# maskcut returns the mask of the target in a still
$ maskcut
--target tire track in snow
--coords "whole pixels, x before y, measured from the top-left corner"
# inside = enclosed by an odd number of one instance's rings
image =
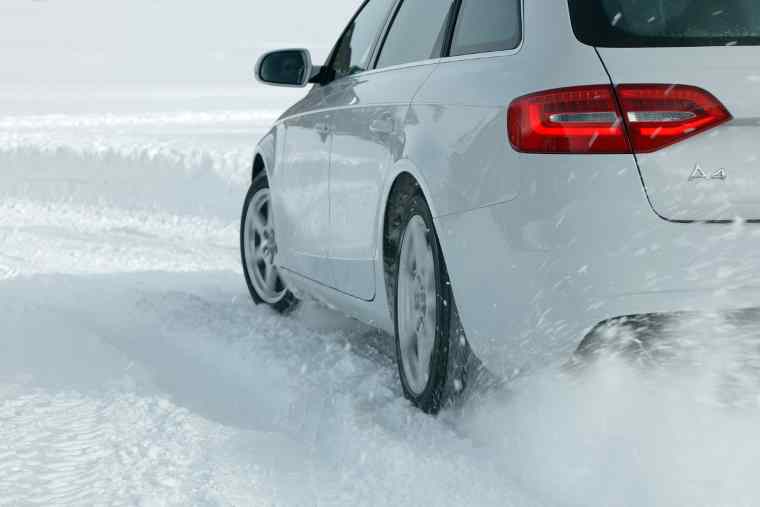
[[[58,449],[39,458],[48,466],[36,469],[16,453],[10,468],[42,471],[6,478],[17,498],[33,490],[49,491],[35,500],[52,500],[54,494],[95,498],[161,498],[193,494],[189,503],[314,505],[461,504],[471,497],[473,480],[482,486],[481,505],[511,505],[519,489],[497,474],[476,470],[469,441],[458,436],[447,423],[419,414],[400,396],[393,362],[377,344],[384,339],[366,328],[307,304],[296,317],[287,319],[251,306],[236,273],[155,273],[23,277],[0,284],[0,319],[12,323],[11,334],[28,338],[0,359],[0,372],[28,380],[19,394],[4,397],[17,407],[9,416],[20,418],[16,426],[0,430],[0,437],[18,441],[21,449]],[[139,471],[119,482],[91,472],[104,464],[117,470],[122,466]],[[186,439],[177,428],[175,417],[186,420],[197,436]],[[90,461],[76,457],[81,446],[65,444],[73,438],[87,444]],[[150,455],[154,446],[166,451],[172,458],[164,463]],[[70,472],[77,478],[76,487],[62,487]],[[197,454],[173,453],[178,445],[197,450]],[[30,429],[29,422],[43,417],[49,424]],[[49,289],[44,302],[37,300],[38,287]],[[164,475],[175,479],[174,488],[165,487]],[[102,365],[82,373],[82,363]],[[16,438],[23,427],[30,434],[26,440]],[[415,488],[417,480],[436,488]],[[428,464],[411,475],[416,462]],[[32,361],[17,360],[31,351]],[[33,307],[34,321],[25,315]],[[54,396],[63,387],[68,395]],[[165,412],[160,400],[170,401]]]
[[[0,403],[0,440],[0,491],[5,492],[0,498],[0,505],[80,505],[95,501],[126,505],[142,498],[158,502],[167,501],[177,504],[190,500],[191,487],[182,484],[185,477],[192,476],[200,451],[191,415],[166,400],[139,398],[129,393],[114,394],[110,399],[95,398],[74,392],[53,393],[41,390],[32,390],[23,395]]]

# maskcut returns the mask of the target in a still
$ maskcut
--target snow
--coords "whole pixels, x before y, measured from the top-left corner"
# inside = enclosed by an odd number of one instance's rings
[[[58,2],[7,0],[0,8],[0,266],[0,506],[52,505],[439,506],[754,506],[760,496],[755,470],[760,457],[757,330],[739,330],[727,322],[698,322],[673,333],[686,359],[666,369],[640,370],[611,359],[582,373],[544,372],[495,388],[474,387],[465,401],[432,419],[405,402],[398,382],[391,338],[311,302],[287,319],[250,302],[238,262],[238,223],[255,144],[272,120],[298,94],[248,85],[255,52],[264,47],[314,45],[324,54],[349,12],[325,14],[325,5],[283,0],[261,13],[262,2],[223,0],[212,4],[139,0],[115,6],[76,0]],[[271,42],[289,22],[292,36],[316,43]],[[356,1],[341,0],[342,8],[350,12]]]
[[[482,475],[472,463],[471,445],[449,421],[431,419],[415,411],[401,397],[388,337],[311,303],[294,316],[287,319],[251,304],[240,271],[237,246],[238,216],[248,180],[253,144],[272,117],[267,111],[243,110],[141,114],[19,115],[0,118],[0,344],[0,505],[107,504],[194,505],[374,505],[467,502],[471,497],[472,474]],[[486,481],[494,491],[484,494],[498,504],[520,497],[493,472]]]
[[[754,334],[740,335],[725,324],[708,326],[725,331],[719,337],[684,329],[677,334],[693,338],[689,361],[671,371],[641,372],[611,360],[579,376],[551,372],[522,379],[507,387],[479,392],[436,419],[423,415],[402,399],[390,338],[311,302],[287,319],[250,303],[240,270],[237,249],[238,215],[246,188],[253,144],[273,116],[268,110],[242,107],[238,110],[11,115],[0,118],[0,430],[0,505],[106,504],[125,505],[466,505],[531,506],[752,505],[760,491],[752,475],[760,450],[755,434],[759,419],[756,377],[725,374],[752,370]],[[740,397],[719,396],[726,377]]]

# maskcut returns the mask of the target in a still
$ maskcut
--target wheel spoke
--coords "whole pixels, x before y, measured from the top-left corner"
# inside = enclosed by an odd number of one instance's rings
[[[429,268],[431,267],[428,262],[429,258],[429,246],[426,237],[421,234],[416,238],[415,245],[415,254],[419,268],[418,269],[420,276],[427,276]]]
[[[263,205],[258,209],[258,213],[265,228],[268,229],[270,225],[270,219],[269,219],[271,215],[269,202],[261,204]]]
[[[417,357],[417,379],[420,386],[426,386],[429,374],[429,360],[424,351],[420,350]]]
[[[254,254],[255,258],[259,260],[265,260],[264,244],[260,243],[256,248],[255,246]]]
[[[418,339],[413,333],[409,342],[408,352],[408,363],[410,368],[409,375],[412,381],[416,384],[418,383],[419,373],[419,348]]]
[[[424,289],[426,293],[429,298],[435,298],[437,290],[436,289],[436,282],[435,277],[433,273],[428,273],[424,280],[425,280],[424,285]]]
[[[276,268],[270,263],[266,263],[266,268],[265,281],[267,286],[274,291],[276,291],[276,285],[278,276]]]
[[[422,349],[424,357],[430,357],[434,347],[435,335],[436,329],[435,316],[429,311],[428,314],[423,321],[423,336],[426,337],[422,340]]]
[[[255,220],[248,220],[246,226],[247,233],[248,235],[248,239],[249,243],[254,241],[257,230],[255,223]]]
[[[252,218],[253,226],[256,232],[262,235],[267,229],[267,224],[265,219],[258,211],[253,214]]]
[[[400,259],[400,264],[399,268],[404,272],[403,274],[411,279],[414,273],[414,258],[411,254],[410,256],[408,251],[404,251]],[[409,248],[406,246],[407,242],[412,243],[411,233],[408,238],[405,238],[404,243],[404,247]]]
[[[266,276],[267,269],[267,265],[265,261],[262,259],[257,259],[256,264],[256,272],[258,276],[261,280],[265,280]]]

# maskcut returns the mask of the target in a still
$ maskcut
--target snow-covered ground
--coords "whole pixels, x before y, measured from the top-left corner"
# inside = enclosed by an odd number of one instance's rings
[[[702,337],[702,326],[681,332],[692,339],[692,361],[675,372],[641,374],[610,361],[579,376],[547,373],[489,393],[481,393],[436,419],[420,414],[402,399],[388,337],[311,303],[287,319],[250,303],[239,267],[237,244],[238,216],[248,179],[253,146],[276,112],[230,99],[224,109],[202,108],[199,99],[165,113],[153,106],[137,111],[0,115],[0,505],[210,505],[315,506],[406,505],[465,506],[756,506],[760,491],[755,471],[760,460],[759,414],[753,375],[725,377],[724,371],[745,372],[757,367],[747,349],[735,353],[733,343],[752,344],[751,333],[737,341],[737,330]],[[737,396],[724,397],[726,377]]]
[[[665,370],[639,372],[610,360],[577,376],[548,371],[491,392],[478,391],[463,405],[432,419],[415,411],[400,394],[390,338],[312,303],[287,319],[251,304],[240,272],[237,244],[239,214],[248,181],[254,143],[271,121],[298,93],[253,86],[250,75],[257,55],[269,47],[310,47],[320,62],[360,1],[250,0],[133,0],[122,2],[2,0],[0,8],[0,506],[53,505],[420,506],[589,507],[757,506],[760,490],[755,471],[760,461],[757,330],[736,328],[724,322],[699,322],[678,330],[673,341],[686,349],[685,360]]]

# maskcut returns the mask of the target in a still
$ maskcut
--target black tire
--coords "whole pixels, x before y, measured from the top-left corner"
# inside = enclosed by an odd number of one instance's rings
[[[432,415],[438,414],[442,408],[452,403],[463,393],[466,386],[468,365],[471,356],[459,318],[442,252],[429,207],[421,193],[418,191],[408,194],[400,215],[400,239],[397,250],[394,270],[395,278],[394,282],[393,309],[397,363],[400,379],[405,397],[421,410]],[[436,277],[436,321],[435,342],[430,363],[429,379],[426,388],[418,395],[410,386],[403,363],[399,327],[399,281],[402,247],[406,230],[411,220],[417,216],[423,219],[427,228],[427,241],[432,248]]]
[[[283,314],[287,314],[293,311],[298,305],[299,301],[290,290],[286,289],[282,297],[275,301],[267,302],[257,290],[252,280],[252,275],[249,271],[249,264],[246,257],[246,252],[245,243],[246,239],[245,230],[250,206],[259,192],[269,189],[268,179],[263,171],[254,180],[246,196],[242,213],[240,231],[240,250],[243,269],[246,283],[250,294],[255,304],[258,305],[266,304],[272,308],[277,312]]]

